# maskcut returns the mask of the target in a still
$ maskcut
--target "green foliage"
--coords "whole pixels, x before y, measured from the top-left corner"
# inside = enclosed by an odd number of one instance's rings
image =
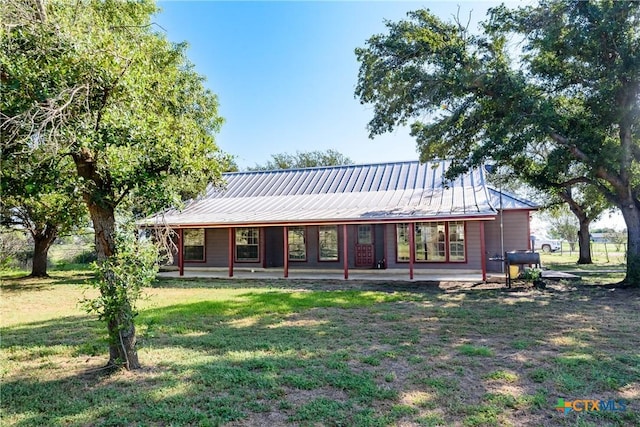
[[[355,94],[363,104],[372,104],[374,114],[368,126],[371,137],[408,124],[418,144],[422,161],[441,157],[453,160],[448,176],[453,177],[488,160],[507,169],[530,185],[560,195],[578,185],[587,187],[581,192],[595,191],[599,196],[622,210],[629,229],[629,253],[635,258],[640,255],[640,140],[637,129],[640,123],[640,33],[636,30],[640,16],[640,3],[601,1],[588,2],[551,0],[513,10],[502,6],[492,9],[480,35],[473,35],[459,22],[445,23],[425,9],[411,12],[406,20],[387,23],[388,33],[371,37],[364,47],[355,50],[360,67]],[[581,208],[599,208],[602,203],[590,199]],[[592,218],[599,214],[586,212]]]
[[[38,164],[48,179],[56,176],[49,160],[71,172],[73,195],[85,202],[93,223],[99,269],[101,298],[93,308],[106,320],[112,340],[110,350],[111,357],[134,359],[135,329],[132,322],[132,298],[137,297],[135,282],[140,286],[148,280],[149,270],[137,264],[129,248],[116,234],[116,210],[130,211],[138,218],[172,207],[179,207],[184,199],[201,194],[209,184],[221,185],[221,172],[232,167],[231,159],[216,146],[214,135],[222,124],[216,96],[204,86],[204,81],[186,57],[186,44],[173,44],[153,26],[152,15],[158,11],[152,0],[131,1],[95,0],[78,2],[10,1],[4,3],[0,39],[0,62],[3,87],[1,126],[5,153],[26,153],[30,155],[37,151],[46,162]],[[116,334],[125,334],[120,347],[113,340]]]
[[[567,241],[571,243],[576,241],[579,228],[575,217],[565,205],[561,205],[551,210],[547,211],[547,219],[550,224],[549,233],[550,237]]]
[[[0,270],[5,270],[17,267],[24,261],[24,256],[27,251],[27,240],[24,233],[6,228],[0,226]]]
[[[109,324],[118,324],[118,328],[110,331],[110,339],[113,343],[121,340],[119,332],[133,323],[136,314],[135,307],[136,301],[142,296],[142,288],[150,286],[155,279],[158,269],[158,248],[152,241],[138,237],[133,222],[118,229],[116,236],[116,254],[101,262],[95,262],[93,265],[97,278],[92,282],[100,291],[100,295],[93,299],[83,299],[83,304],[88,312],[96,313],[100,319],[105,321]]]
[[[525,268],[520,275],[520,276],[523,280],[532,281],[540,280],[542,272],[540,269],[536,268]]]
[[[325,151],[312,151],[302,152],[298,151],[294,154],[281,153],[271,155],[272,159],[263,165],[257,165],[247,170],[267,170],[288,169],[327,166],[346,165],[353,164],[353,160],[334,150],[329,149]]]

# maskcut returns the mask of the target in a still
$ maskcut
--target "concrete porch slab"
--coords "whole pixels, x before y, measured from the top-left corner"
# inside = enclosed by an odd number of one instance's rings
[[[286,280],[283,269],[279,268],[261,269],[234,269],[233,277],[228,277],[228,268],[186,268],[183,277],[188,278],[198,278],[235,279],[281,279]],[[459,270],[414,270],[414,281],[461,282],[482,282],[482,275],[481,271]],[[410,281],[408,270],[355,270],[349,270],[349,280],[384,281]],[[290,269],[288,279],[321,280],[344,280],[344,270],[296,269]],[[180,278],[178,271],[162,271],[157,275],[161,277]]]

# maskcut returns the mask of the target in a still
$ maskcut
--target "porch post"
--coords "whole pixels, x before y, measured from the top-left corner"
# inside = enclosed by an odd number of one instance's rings
[[[284,278],[288,278],[289,272],[289,260],[288,239],[288,228],[289,227],[285,226],[283,227],[284,233],[284,240],[283,238],[284,244],[283,252],[284,254]]]
[[[411,222],[409,225],[409,244],[410,248],[409,257],[409,276],[410,280],[414,280],[414,271],[415,249],[415,222]]]
[[[234,230],[231,226],[228,229],[228,276],[232,278],[234,273],[233,269],[233,265],[234,259],[233,255],[234,245]]]
[[[348,279],[349,277],[348,266],[348,243],[347,228],[347,224],[343,224],[343,261],[344,275],[344,279]]]
[[[482,277],[482,282],[486,282],[487,278],[486,255],[485,229],[484,227],[485,225],[484,221],[480,221],[480,231],[481,255]]]
[[[183,229],[179,227],[178,232],[178,260],[179,276],[184,276],[184,242]]]

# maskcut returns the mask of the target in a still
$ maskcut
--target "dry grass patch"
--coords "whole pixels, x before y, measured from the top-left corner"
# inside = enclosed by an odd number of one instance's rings
[[[98,369],[106,360],[105,327],[76,308],[83,286],[73,277],[33,283],[12,279],[3,284],[2,314],[2,425],[230,425],[239,426],[294,425],[419,426],[423,425],[618,426],[640,424],[640,338],[636,331],[640,320],[640,295],[637,290],[613,291],[573,284],[550,285],[544,291],[521,286],[508,291],[495,285],[313,281],[162,281],[148,292],[137,320],[143,369],[104,376]],[[625,399],[628,409],[623,412],[579,413],[562,414],[554,409],[558,399]],[[31,315],[23,309],[31,304],[40,309]]]

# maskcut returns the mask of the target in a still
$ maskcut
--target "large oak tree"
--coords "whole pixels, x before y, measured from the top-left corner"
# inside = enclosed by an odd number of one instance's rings
[[[374,115],[369,124],[371,136],[390,131],[398,126],[410,124],[412,135],[416,137],[423,161],[436,157],[453,159],[451,176],[489,160],[505,165],[534,186],[558,189],[583,184],[594,188],[622,212],[628,231],[628,243],[626,284],[640,287],[640,30],[640,2],[610,1],[543,1],[536,5],[510,10],[503,6],[491,10],[482,34],[474,35],[458,22],[444,22],[426,10],[410,12],[407,20],[387,23],[388,33],[372,36],[364,47],[356,50],[360,68],[356,94],[362,103],[374,105]]]
[[[196,196],[211,182],[217,182],[229,159],[218,150],[213,135],[221,125],[216,96],[203,86],[203,78],[195,72],[185,55],[185,44],[171,44],[151,20],[157,9],[152,1],[100,1],[58,2],[10,0],[3,2],[3,12],[0,59],[4,96],[2,118],[3,145],[26,151],[36,141],[53,155],[72,158],[80,192],[93,223],[101,280],[99,305],[101,317],[107,322],[109,334],[110,365],[123,365],[130,370],[140,366],[137,354],[133,308],[127,296],[126,282],[119,275],[117,259],[136,260],[119,253],[117,234],[116,212],[124,203],[137,205],[139,215],[180,203],[183,198]],[[128,268],[127,277],[136,272]]]
[[[12,228],[28,232],[33,241],[34,247],[32,261],[31,277],[47,277],[48,250],[58,237],[75,231],[86,224],[86,209],[80,198],[73,171],[73,165],[69,158],[61,157],[52,157],[34,148],[26,152],[1,149],[0,155],[0,224]]]

